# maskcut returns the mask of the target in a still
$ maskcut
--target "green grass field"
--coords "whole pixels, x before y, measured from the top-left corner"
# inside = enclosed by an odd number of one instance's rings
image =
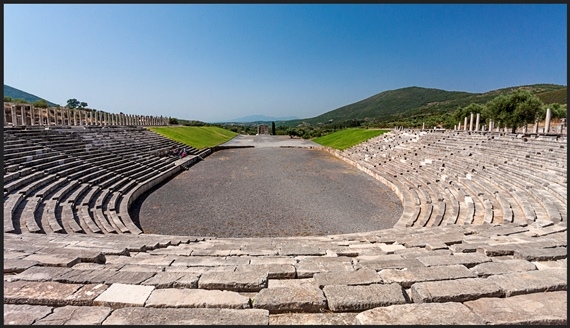
[[[216,146],[230,140],[238,134],[236,133],[222,128],[210,126],[164,126],[162,127],[149,127],[148,129],[172,140],[192,146],[198,149],[202,149]]]
[[[385,133],[390,130],[370,129],[351,128],[339,131],[320,137],[311,140],[321,145],[326,146],[340,150],[344,150],[369,139]]]

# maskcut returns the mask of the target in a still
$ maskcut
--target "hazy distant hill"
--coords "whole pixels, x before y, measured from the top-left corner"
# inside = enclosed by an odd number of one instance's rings
[[[4,84],[4,97],[9,97],[13,99],[22,99],[32,103],[38,100],[44,99],[51,106],[55,106],[56,104],[51,102],[44,98],[39,97],[37,96],[23,91]]]
[[[377,122],[390,122],[408,119],[419,116],[439,115],[452,112],[459,107],[464,107],[472,103],[484,104],[500,94],[506,94],[516,89],[526,89],[534,93],[545,103],[552,103],[567,104],[567,86],[551,84],[536,84],[531,85],[512,87],[490,91],[485,93],[473,93],[457,91],[447,91],[438,89],[417,87],[415,86],[382,92],[357,102],[330,111],[315,117],[289,121],[284,125],[294,126],[304,122],[312,125],[336,123],[352,120],[373,120]]]

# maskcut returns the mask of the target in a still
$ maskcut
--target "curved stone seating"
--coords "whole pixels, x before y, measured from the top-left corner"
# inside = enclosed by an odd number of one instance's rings
[[[415,134],[394,132],[391,136],[385,135],[371,139],[343,152],[358,161],[370,162],[380,170],[390,169],[397,175],[407,175],[419,198],[419,205],[429,204],[433,206],[430,214],[428,206],[424,206],[424,216],[420,215],[413,225],[421,226],[446,223],[473,224],[511,222],[533,222],[537,220],[549,220],[557,223],[566,211],[564,187],[552,180],[556,175],[557,170],[548,170],[549,166],[562,167],[561,161],[565,160],[566,155],[554,153],[563,149],[565,145],[543,141],[540,145],[524,148],[533,141],[485,133],[421,133]],[[452,200],[435,205],[433,199],[441,199],[444,194]],[[501,147],[516,145],[518,150],[503,152]],[[428,166],[434,163],[442,166],[440,171]],[[546,170],[537,174],[532,173],[538,169]],[[441,217],[449,212],[447,220]],[[548,152],[549,156],[540,156]],[[545,188],[552,184],[550,190]]]

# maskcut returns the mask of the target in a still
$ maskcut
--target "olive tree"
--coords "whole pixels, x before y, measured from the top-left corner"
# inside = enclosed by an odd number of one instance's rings
[[[537,96],[526,90],[517,90],[507,95],[499,95],[487,103],[485,114],[489,118],[495,120],[500,121],[502,126],[509,127],[511,128],[512,133],[515,133],[517,128],[525,126],[530,123],[534,123],[543,113],[543,103]]]

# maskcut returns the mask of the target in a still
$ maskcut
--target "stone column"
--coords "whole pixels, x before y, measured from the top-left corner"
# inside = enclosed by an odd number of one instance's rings
[[[534,129],[534,133],[537,134],[538,134],[539,124],[538,120],[535,121]]]
[[[20,114],[21,122],[22,126],[25,126],[26,124],[25,114],[24,110],[24,106],[22,105],[18,106],[20,107]]]
[[[464,119],[464,130],[467,131],[467,122],[468,120],[466,116]]]
[[[35,125],[35,110],[36,110],[34,106],[32,104],[30,113],[31,115],[31,124],[32,126]]]
[[[546,115],[545,126],[544,130],[544,134],[550,133],[549,132],[550,128],[551,112],[551,108],[547,108]]]
[[[12,122],[13,126],[16,126],[17,124],[17,118],[16,109],[15,105],[12,105],[11,108],[11,114]]]
[[[476,116],[475,131],[479,131],[480,117],[480,113],[477,113]]]
[[[471,111],[470,116],[470,118],[469,131],[473,131],[474,115]]]
[[[493,126],[493,120],[489,120],[489,124],[488,131],[491,132],[492,132]]]

